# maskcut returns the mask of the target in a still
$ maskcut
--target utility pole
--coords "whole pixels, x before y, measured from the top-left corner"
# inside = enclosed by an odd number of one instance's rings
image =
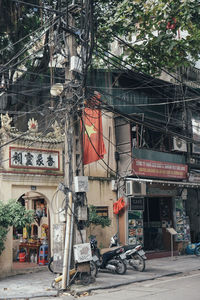
[[[74,156],[75,158],[73,145],[74,127],[73,129],[74,115],[72,109],[72,103],[67,108],[65,120],[65,136],[64,155],[65,153],[64,162],[64,186],[69,188],[68,197],[66,197],[67,206],[66,211],[66,219],[65,240],[65,244],[63,256],[63,266],[62,289],[66,289],[69,283],[69,275],[71,259],[72,238],[73,222],[72,224],[74,210],[72,206],[73,204],[73,179],[75,167]],[[74,35],[68,34],[66,41],[68,49],[68,64],[65,70],[65,79],[72,81],[74,80],[74,76],[70,69],[70,59],[75,53],[75,44]],[[67,18],[69,27],[74,25],[73,15],[68,13]]]
[[[82,85],[76,79],[76,75],[73,71],[71,64],[72,57],[77,57],[77,47],[74,33],[67,33],[66,40],[67,47],[68,51],[68,63],[65,70],[65,78],[67,87],[65,93],[69,101],[66,108],[65,129],[65,147],[64,182],[64,186],[68,188],[68,197],[66,197],[67,206],[66,219],[65,244],[63,258],[63,266],[62,289],[66,289],[69,284],[69,276],[71,262],[72,250],[76,234],[76,230],[75,226],[73,222],[76,206],[76,202],[74,198],[74,177],[83,175],[82,152],[82,140],[80,132],[80,120],[78,114],[78,108],[76,104],[83,101],[81,87]],[[67,25],[69,29],[75,28],[75,24],[74,15],[77,10],[77,5],[76,7],[73,2],[70,6],[67,7]]]
[[[77,243],[74,237],[77,237],[77,231],[73,233],[73,230],[78,228],[82,242],[78,243],[84,243],[85,241],[82,236],[81,230],[84,226],[82,222],[87,220],[87,205],[85,205],[85,193],[87,190],[87,179],[83,177],[82,142],[82,133],[80,127],[80,118],[84,110],[84,102],[86,98],[86,86],[87,72],[91,59],[93,44],[93,0],[80,1],[81,5],[76,4],[74,0],[69,6],[67,0],[65,0],[66,8],[66,18],[61,20],[63,32],[65,33],[64,43],[68,57],[65,68],[65,82],[64,86],[58,83],[51,87],[51,93],[54,97],[60,95],[61,98],[65,98],[65,107],[66,111],[65,116],[65,131],[64,154],[64,184],[61,184],[60,188],[65,193],[66,207],[66,214],[65,243],[63,256],[62,281],[62,290],[66,289],[69,284],[69,277],[73,244]],[[81,49],[78,55],[76,39],[79,39],[79,45]],[[73,219],[76,219],[77,228],[74,225]],[[76,28],[76,24],[79,24],[80,28]],[[77,21],[78,17],[80,22]]]

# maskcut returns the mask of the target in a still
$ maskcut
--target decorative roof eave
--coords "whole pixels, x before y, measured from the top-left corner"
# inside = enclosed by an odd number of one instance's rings
[[[39,134],[30,134],[30,132],[28,131],[24,134],[20,132],[11,132],[13,131],[7,133],[7,135],[13,139],[16,139],[30,142],[30,141],[34,142],[47,143],[56,143],[54,144],[63,143],[64,141],[64,136],[57,137],[53,137],[53,133],[52,136],[48,135],[44,137],[41,137],[42,134],[38,133]]]
[[[29,119],[28,124],[28,131],[24,132],[19,132],[15,127],[11,127],[10,123],[12,122],[12,118],[10,118],[7,112],[5,116],[1,114],[1,126],[0,133],[1,137],[3,135],[9,138],[16,140],[21,140],[29,142],[50,143],[58,144],[64,142],[64,133],[61,132],[61,129],[58,124],[57,121],[52,125],[53,131],[48,133],[44,136],[42,132],[38,132],[38,124],[37,120],[31,119]]]

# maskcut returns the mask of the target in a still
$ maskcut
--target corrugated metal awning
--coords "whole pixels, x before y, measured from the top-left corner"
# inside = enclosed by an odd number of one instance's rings
[[[152,179],[138,178],[128,177],[124,180],[129,181],[141,182],[139,183],[145,182],[150,184],[154,184],[168,185],[172,185],[180,187],[193,188],[199,188],[200,186],[200,182],[198,183],[187,182],[179,181],[180,182],[174,181],[162,180]]]

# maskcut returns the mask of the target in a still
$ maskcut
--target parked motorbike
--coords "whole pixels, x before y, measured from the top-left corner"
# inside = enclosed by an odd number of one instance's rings
[[[128,245],[120,246],[124,249],[125,255],[125,260],[126,264],[128,264],[136,270],[142,272],[145,270],[145,260],[147,259],[145,253],[142,249],[142,247],[139,243],[139,245]],[[111,248],[114,247],[119,246],[118,239],[118,235],[116,234],[112,237],[111,238],[110,246]]]
[[[97,242],[94,238],[90,240],[90,243],[92,252],[92,256],[93,260],[99,269],[106,269],[121,275],[126,273],[127,267],[124,261],[125,257],[124,251],[122,247],[118,247],[112,250],[109,250],[102,254],[100,254],[100,251],[98,247],[97,246]]]

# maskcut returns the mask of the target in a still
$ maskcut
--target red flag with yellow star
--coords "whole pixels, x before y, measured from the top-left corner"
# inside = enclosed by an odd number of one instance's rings
[[[95,109],[85,108],[84,112],[83,121],[83,127],[82,125],[83,131],[83,164],[88,164],[98,160],[102,159],[106,153],[106,151],[103,139],[102,120],[101,110],[97,109]]]

